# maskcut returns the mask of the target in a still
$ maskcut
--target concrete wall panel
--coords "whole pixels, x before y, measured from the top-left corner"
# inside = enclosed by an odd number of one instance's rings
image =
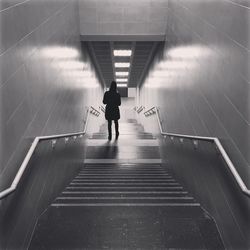
[[[79,0],[80,31],[81,35],[92,35],[96,36],[109,35],[162,35],[166,34],[167,6],[168,1],[156,0],[143,0],[137,1],[131,0],[127,1],[105,0],[98,1],[88,0]]]
[[[250,99],[249,68],[250,60],[248,43],[249,45],[250,9],[240,1],[228,1],[224,0],[212,1],[170,0],[168,7],[166,44],[163,55],[155,59],[149,74],[140,90],[140,104],[150,108],[154,106],[159,106],[164,128],[169,132],[219,137],[235,164],[245,182],[249,184],[250,158],[249,150],[250,146]]]
[[[0,162],[0,190],[9,186],[25,155],[34,136],[74,132],[82,130],[87,106],[92,105],[98,107],[102,99],[103,92],[86,51],[81,51],[78,10],[78,1],[51,0],[47,1],[34,0],[24,1],[1,1],[0,17],[1,29],[0,64],[0,115],[1,119]],[[78,64],[83,65],[80,69]]]

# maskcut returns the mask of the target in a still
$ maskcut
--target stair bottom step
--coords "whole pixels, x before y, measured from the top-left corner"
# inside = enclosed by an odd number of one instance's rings
[[[30,249],[130,249],[224,249],[214,222],[200,207],[193,204],[193,206],[178,206],[174,203],[174,207],[168,203],[158,205],[152,204],[128,204],[116,206],[109,204],[98,206],[94,204],[70,206],[59,205],[57,204],[50,207],[46,211],[39,219],[30,244]]]
[[[91,206],[98,207],[96,206],[103,207],[109,206],[112,207],[118,206],[127,207],[125,206],[131,207],[136,206],[136,207],[140,206],[145,207],[149,206],[150,207],[156,207],[160,206],[167,207],[180,207],[178,206],[187,207],[198,207],[201,205],[198,203],[52,203],[51,206],[54,207],[80,207]]]

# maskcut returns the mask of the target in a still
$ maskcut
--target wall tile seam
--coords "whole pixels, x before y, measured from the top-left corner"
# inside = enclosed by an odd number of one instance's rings
[[[227,96],[228,100],[230,100],[230,102],[237,113],[239,113],[239,114],[244,122],[246,122],[247,125],[250,125],[250,123],[246,117],[245,119],[245,116],[240,112],[236,106],[236,105],[233,104],[233,102],[230,97]],[[207,44],[207,42],[202,39],[196,32],[190,29],[188,25],[186,27],[188,28],[190,32],[191,32],[204,43]],[[236,74],[243,80],[248,84],[250,83],[243,77],[241,73],[238,73],[238,71],[235,72],[237,72]],[[174,30],[170,28],[175,35],[175,36],[179,37],[178,36]],[[216,51],[214,52],[220,53],[218,49],[218,51],[214,49],[213,48],[212,46],[211,50]],[[180,19],[180,18],[176,16],[176,17],[184,23],[184,21]],[[217,78],[219,73],[215,71]],[[199,61],[198,62],[199,64]]]
[[[22,66],[26,66],[28,59],[32,57],[39,49],[37,46],[36,48],[34,48],[31,54],[30,53],[28,57],[27,57],[25,61],[23,60],[24,61],[20,64],[19,65],[15,71],[3,82],[1,83],[0,81],[0,88],[7,84],[8,81],[19,71]],[[6,53],[7,51],[13,49],[17,46],[18,46],[22,39],[20,40],[13,46],[7,50],[6,49]],[[56,30],[49,38],[45,41],[43,42],[49,41],[54,34],[56,34]],[[4,51],[4,53],[0,55],[1,56],[5,53]],[[35,28],[34,32],[36,30]],[[40,26],[39,28],[41,28]],[[33,34],[33,31],[32,32]],[[70,38],[70,35],[69,36]]]
[[[250,81],[246,79],[246,77],[244,75],[243,76],[241,72],[236,71],[238,76],[248,84],[250,84]],[[200,37],[201,36],[194,31],[192,30],[189,30],[202,41],[206,44],[209,45],[205,40],[204,42],[204,39]],[[172,27],[168,27],[170,26],[167,27],[171,30],[171,32],[175,34],[176,37],[178,37],[178,36],[174,30],[173,31]],[[213,51],[217,52],[222,55],[218,49],[218,51],[214,49],[211,50],[215,50]],[[227,63],[227,61],[224,61],[224,63]],[[180,20],[183,22],[181,19]]]
[[[24,1],[20,3],[15,4],[11,6],[5,8],[1,10],[0,9],[0,14],[3,12],[12,8],[14,8],[18,6],[26,3],[30,1],[33,1],[31,0],[27,0],[25,1]]]
[[[13,112],[11,113],[9,118],[8,119],[5,124],[5,126],[8,126],[9,123],[17,112],[20,107],[23,103],[25,103],[26,100],[28,96],[27,93],[25,95],[17,105]]]
[[[248,7],[244,5],[237,3],[231,0],[225,0],[223,1],[228,2],[232,4],[240,7],[245,8],[249,10],[250,10],[250,7]]]
[[[196,18],[208,25],[212,28],[216,30],[219,34],[220,33],[226,37],[231,41],[243,49],[247,51],[247,53],[250,53],[250,49],[246,48],[246,47],[235,40],[227,34],[227,33],[220,30],[215,26],[207,21],[206,19],[203,19],[196,15],[187,7],[179,4],[179,6],[185,10],[187,10],[196,20]],[[178,15],[173,12],[175,11],[171,12],[176,16]],[[183,21],[184,23],[186,22],[184,21]]]
[[[199,91],[201,95],[207,104],[209,108],[212,112],[221,126],[223,128],[227,135],[229,140],[231,141],[235,148],[236,150],[237,148],[238,154],[239,152],[246,165],[247,166],[249,166],[249,162],[248,161],[245,157],[241,151],[238,147],[237,145],[226,129],[214,110],[211,106],[207,99],[201,91]]]
[[[59,102],[67,97],[67,95],[66,97],[67,93],[61,93],[61,94],[58,98],[54,104],[51,108],[51,110],[48,117],[46,122],[45,123],[41,132],[41,135],[45,135],[45,132],[47,128],[47,126],[50,120],[54,110],[55,110]],[[59,128],[57,127],[55,130],[56,130]],[[59,124],[59,121],[58,122]]]
[[[52,15],[45,20],[41,23],[34,29],[32,31],[25,35],[13,45],[7,49],[2,53],[0,55],[1,56],[6,53],[10,50],[16,47],[17,47],[17,45],[33,33],[37,30],[42,26],[48,22],[51,18],[55,17],[55,16],[60,14],[60,12],[61,12],[71,3],[66,3],[65,6],[62,7],[58,10]],[[26,1],[30,1],[32,0],[28,0]]]
[[[23,98],[16,107],[14,111],[13,111],[8,119],[7,118],[6,125],[8,125],[8,124],[19,108],[25,101],[28,97],[29,92],[28,92],[27,88],[26,90],[26,93],[24,97]],[[57,81],[58,80],[60,76],[58,74],[57,77],[54,78],[54,81]],[[13,76],[19,71],[21,67],[19,67],[19,70],[15,72],[12,76]],[[27,65],[22,64],[21,66],[24,66],[22,65],[26,66]],[[1,86],[0,87],[0,88],[4,86],[3,85]],[[28,87],[24,87],[26,88]]]
[[[221,186],[222,191],[221,192],[223,196],[227,206],[229,210],[231,215],[232,215],[234,222],[235,220],[235,224],[236,224],[241,235],[242,239],[246,240],[246,239],[245,235],[240,226],[233,210],[232,211],[232,207],[228,201],[227,197],[223,189],[222,188]],[[218,178],[217,181],[218,182],[219,182]]]
[[[48,112],[49,116],[48,114],[48,119],[44,122],[43,127],[42,129],[41,127],[40,136],[42,136],[44,135],[44,131],[47,126],[48,120],[50,119],[51,115],[53,112],[56,106],[60,100],[62,98],[67,94],[63,92],[58,96],[56,98],[56,102],[53,102],[55,103],[51,106],[49,111]],[[37,112],[38,114],[40,110],[38,109],[36,113],[37,116]],[[43,101],[45,101],[44,99]]]
[[[197,110],[192,100],[192,98],[189,98],[190,103],[191,102],[193,109],[201,122],[203,126],[207,132],[208,135],[211,136],[211,133],[208,128],[206,124],[200,115],[200,114]]]
[[[248,81],[245,76],[240,73],[239,74],[239,75],[242,79],[243,80],[248,84],[250,85],[250,78]],[[250,54],[249,56],[249,67],[250,65]]]
[[[220,191],[229,210],[232,218],[235,223],[237,226],[241,235],[242,239],[245,239],[244,235],[238,223],[234,213],[232,210],[227,198],[221,185],[220,186],[220,181],[218,179],[216,174],[214,174],[215,178],[216,178],[217,186],[221,187],[220,188]],[[218,215],[219,214],[221,214],[218,211],[217,207],[215,205],[214,207],[216,211]],[[212,194],[211,196],[212,200],[214,196]],[[213,165],[211,166],[212,168],[213,170]],[[223,240],[224,245],[225,247],[225,244]],[[223,228],[224,228],[223,224],[222,227]],[[216,202],[213,203],[216,204]],[[221,217],[220,215],[219,218]]]
[[[187,114],[187,110],[186,106],[182,103],[182,110],[183,108],[185,112],[184,112],[186,117],[188,117],[186,119],[188,122],[190,126],[193,131],[192,132],[196,137],[197,134],[196,129],[194,127],[192,122],[191,122],[190,118]]]
[[[41,197],[42,197],[43,192],[45,188],[46,180],[48,179],[45,179],[44,183],[43,181],[43,186],[40,192],[39,198],[36,200],[35,207],[34,207],[32,216],[38,218],[40,213],[38,212],[40,208],[39,206]],[[34,229],[35,229],[36,224],[38,219],[35,220],[35,225],[33,225],[33,227],[32,226],[30,222],[29,225],[30,225],[28,230],[26,230],[25,239],[22,246],[24,245],[27,238],[30,233],[30,229],[32,227]],[[32,190],[34,186],[34,185],[32,185],[29,191],[29,193],[33,191]],[[47,169],[47,175],[45,176],[48,176],[49,172]],[[14,230],[11,232],[15,232]],[[32,230],[32,234],[34,230]],[[32,235],[31,233],[30,238]],[[32,183],[34,184],[36,182]],[[12,238],[11,236],[10,239]],[[22,249],[24,249],[23,247]]]
[[[16,153],[18,148],[20,147],[21,143],[25,138],[25,134],[24,136],[23,134],[19,141],[16,145],[16,148],[15,149],[11,154],[5,165],[3,167],[0,172],[0,179],[3,179],[5,174],[7,174],[4,172],[8,169],[8,165],[11,163],[11,159],[12,161]],[[32,142],[31,142],[29,146],[30,148],[30,146]],[[27,127],[28,129],[28,126]]]
[[[238,111],[236,107],[233,106],[235,105],[231,105],[233,108],[236,112],[236,115],[238,112],[238,116],[239,114],[242,119],[242,115],[239,111]],[[225,98],[227,102],[229,102],[231,104],[231,102],[228,101],[230,100],[229,96],[227,99],[227,96],[225,94],[221,93]],[[248,122],[244,119],[243,119],[240,120],[244,122],[249,126]],[[207,99],[204,94],[203,95],[202,90],[200,90],[200,94],[201,92],[203,96],[204,95],[204,96],[206,99],[207,101]],[[214,115],[215,113],[217,117],[218,117],[215,110],[213,108],[214,111]],[[222,125],[223,123],[220,119],[221,123]],[[225,129],[224,125],[223,126]],[[209,103],[210,105],[210,102]]]
[[[234,109],[239,115],[246,124],[250,127],[250,121],[248,121],[238,109],[231,100],[230,97],[229,97],[225,94],[223,94],[227,100],[231,105],[231,107],[232,105]]]
[[[34,217],[38,214],[37,211],[39,208],[38,204],[39,206],[40,194],[39,197],[36,201],[35,204],[33,202],[34,207],[33,210],[33,214],[32,212],[31,216]],[[35,180],[28,191],[27,190],[29,197],[31,192],[32,192],[35,182]],[[12,230],[12,233],[9,235],[12,235],[18,225],[17,222]],[[47,181],[44,181],[42,189],[40,189],[41,194],[42,192],[41,190],[45,189],[44,188],[44,183]],[[30,230],[26,230],[25,238],[26,238],[29,231]],[[13,239],[11,238],[13,237],[9,237],[9,240]],[[9,245],[10,244],[8,240],[7,245]],[[47,172],[49,172],[48,170]]]
[[[211,208],[211,204],[208,204],[210,208],[214,210],[215,215],[213,214],[212,216],[214,220],[218,226],[220,230],[220,233],[224,235],[223,236],[222,240],[225,247],[226,245],[223,239],[226,237],[225,233],[223,229],[224,229],[224,223],[222,219],[221,221],[221,213],[218,207],[216,206],[212,206]],[[217,186],[221,187],[220,188],[220,192],[223,196],[225,202],[230,212],[232,218],[236,225],[239,227],[238,223],[236,223],[235,217],[231,210],[231,207],[230,207],[224,194],[223,188],[222,188],[219,180],[218,179],[216,174],[214,174],[215,178],[216,183],[217,181]],[[210,190],[206,182],[206,186],[207,192],[209,195],[212,202],[213,200],[212,204],[216,204],[216,200],[213,198],[215,198],[213,194],[208,190]],[[244,240],[242,233],[240,229],[241,236]],[[209,165],[211,166],[211,169],[213,169],[213,165]],[[215,217],[216,215],[216,217],[217,219],[215,221]],[[228,240],[227,241],[228,243]]]

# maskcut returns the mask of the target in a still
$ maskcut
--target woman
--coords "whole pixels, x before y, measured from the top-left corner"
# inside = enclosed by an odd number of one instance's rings
[[[105,105],[106,103],[105,117],[108,122],[108,131],[109,135],[108,139],[111,140],[112,138],[112,120],[114,120],[115,126],[116,135],[116,139],[118,139],[119,133],[119,126],[118,121],[120,118],[120,114],[119,107],[121,104],[121,99],[120,95],[117,91],[117,85],[115,81],[112,81],[111,84],[109,91],[106,91],[104,95],[103,102]]]

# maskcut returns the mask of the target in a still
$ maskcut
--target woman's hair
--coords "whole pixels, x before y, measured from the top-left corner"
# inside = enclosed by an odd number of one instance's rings
[[[117,83],[114,81],[112,81],[110,87],[109,91],[114,91],[114,93],[117,89]]]

